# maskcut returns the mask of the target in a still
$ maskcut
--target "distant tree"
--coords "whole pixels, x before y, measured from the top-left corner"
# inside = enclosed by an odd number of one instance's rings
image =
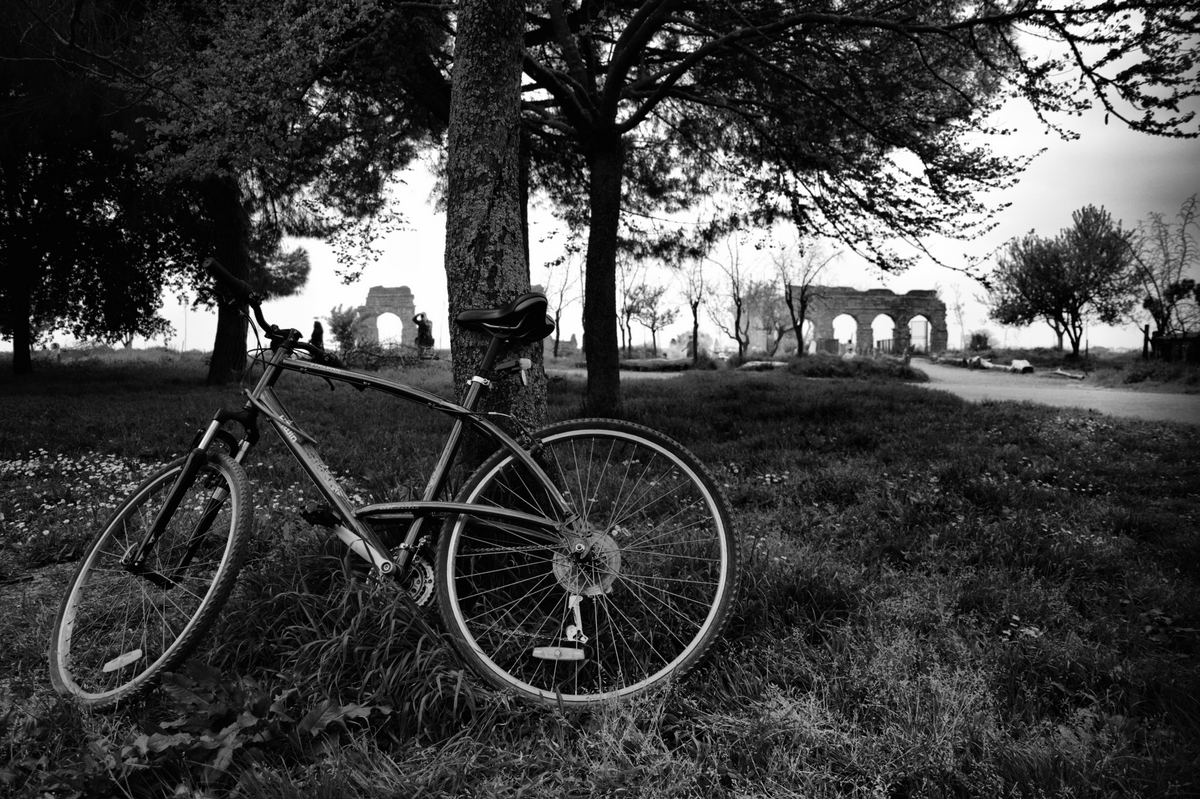
[[[821,296],[821,289],[817,282],[821,273],[840,253],[826,255],[818,246],[804,247],[798,238],[795,244],[770,254],[791,322],[791,328],[795,333],[797,344],[797,355],[803,355],[806,351],[803,329],[808,310],[812,302]]]
[[[723,262],[710,258],[724,274],[725,280],[714,285],[711,290],[711,300],[708,304],[708,309],[713,322],[721,332],[736,342],[738,361],[744,359],[749,345],[749,317],[746,305],[747,291],[751,282],[749,275],[732,240],[728,239],[726,243],[726,256]]]
[[[657,332],[676,321],[679,314],[679,309],[675,307],[664,307],[664,300],[668,290],[667,286],[653,286],[643,283],[635,288],[636,320],[650,331],[653,356],[657,358]]]
[[[328,318],[329,324],[329,333],[343,354],[347,353],[354,349],[362,337],[363,320],[356,308],[345,309],[340,304],[331,310]]]
[[[748,334],[752,326],[763,332],[763,350],[768,357],[774,357],[786,335],[792,331],[793,326],[783,293],[776,280],[750,280],[747,285],[744,294],[745,307],[748,318]]]
[[[699,342],[699,307],[704,302],[706,295],[705,277],[703,270],[704,258],[696,257],[688,260],[687,264],[682,271],[682,287],[681,292],[691,314],[692,325],[689,343],[693,365],[698,365],[701,353]]]
[[[568,246],[565,253],[547,263],[548,275],[545,291],[550,305],[550,312],[555,324],[553,348],[553,356],[557,358],[559,354],[562,328],[561,319],[563,311],[578,298],[575,290],[579,285],[581,277],[575,267],[579,253],[579,246],[572,241]]]
[[[1112,324],[1119,322],[1133,306],[1136,277],[1132,269],[1132,232],[1122,230],[1104,209],[1088,206],[1073,213],[1074,224],[1054,239],[1041,239],[1032,233],[1011,242],[992,273],[988,307],[992,318],[1002,324],[1026,325],[1038,320],[1048,322],[1060,336],[1064,333],[1069,338],[1074,356],[1078,356],[1085,324],[1089,322]]]
[[[621,261],[618,272],[619,288],[620,293],[617,311],[617,321],[626,358],[632,357],[632,322],[641,311],[639,289],[641,285],[638,276],[640,270],[631,258],[626,257]]]
[[[1200,327],[1200,287],[1192,276],[1200,273],[1200,249],[1194,236],[1200,228],[1200,211],[1197,194],[1185,201],[1176,217],[1178,224],[1173,225],[1160,214],[1152,214],[1138,226],[1134,237],[1133,252],[1136,275],[1143,288],[1142,308],[1148,312],[1158,331],[1165,335],[1190,333]]]

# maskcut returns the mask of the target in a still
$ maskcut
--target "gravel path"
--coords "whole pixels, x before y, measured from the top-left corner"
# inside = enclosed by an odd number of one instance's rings
[[[1076,407],[1113,415],[1155,421],[1169,421],[1200,425],[1200,395],[1150,392],[1104,388],[1088,384],[1087,380],[1078,381],[1052,376],[1045,370],[1026,375],[995,371],[973,370],[915,360],[912,365],[929,375],[930,383],[918,384],[928,388],[947,391],[971,401],[996,400],[1027,401],[1061,407]]]

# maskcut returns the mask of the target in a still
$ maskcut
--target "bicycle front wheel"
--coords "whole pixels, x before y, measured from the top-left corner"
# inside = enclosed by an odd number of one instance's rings
[[[230,594],[246,546],[252,515],[247,479],[241,466],[224,453],[211,453],[138,570],[130,569],[123,561],[138,548],[158,514],[187,459],[176,460],[146,480],[123,501],[88,548],[64,595],[53,629],[50,651],[51,678],[55,689],[92,708],[110,707],[141,694],[157,674],[176,668],[192,652]]]
[[[695,457],[675,441],[645,427],[612,420],[578,420],[548,427],[536,434],[541,443],[535,459],[580,518],[574,529],[560,540],[550,541],[544,535],[465,515],[449,523],[438,544],[439,609],[456,647],[470,665],[493,685],[535,701],[573,705],[632,695],[687,673],[719,636],[734,602],[740,577],[739,547],[725,500],[713,479]],[[554,518],[558,515],[543,481],[507,451],[492,456],[469,478],[459,501],[502,507]]]

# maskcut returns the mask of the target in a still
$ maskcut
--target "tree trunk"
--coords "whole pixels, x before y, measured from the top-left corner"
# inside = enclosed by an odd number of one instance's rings
[[[445,261],[451,322],[462,310],[496,307],[529,290],[530,282],[522,223],[520,163],[520,86],[523,55],[523,5],[515,0],[465,0],[460,5],[453,72],[446,173],[447,223]],[[519,354],[534,360],[530,389],[524,391],[518,379],[498,381],[483,397],[480,408],[510,413],[537,427],[546,419],[546,383],[542,363],[541,342],[525,346]],[[461,399],[490,340],[451,324],[451,351],[454,379]],[[473,461],[483,454],[476,443],[468,442],[464,457]]]
[[[698,337],[699,333],[698,314],[698,308],[699,302],[689,303],[691,309],[693,318],[692,333],[693,366],[699,366],[699,342]]]
[[[247,280],[250,272],[249,253],[250,219],[242,201],[241,193],[236,178],[212,176],[202,182],[202,194],[212,229],[211,240],[216,259],[235,277]],[[223,384],[235,380],[245,367],[248,322],[236,307],[222,303],[218,308],[217,328],[206,382],[211,385]]]
[[[17,376],[32,372],[32,329],[31,325],[32,305],[32,281],[27,278],[31,266],[10,262],[8,269],[13,270],[13,277],[8,287],[8,317],[11,328],[13,347],[13,356],[12,373]]]
[[[589,168],[589,206],[591,210],[586,261],[584,335],[587,346],[587,363],[588,379],[585,400],[588,415],[614,416],[620,407],[619,351],[617,338],[616,279],[617,240],[621,201],[621,187],[623,164],[623,143],[616,134],[595,140],[587,153]]]

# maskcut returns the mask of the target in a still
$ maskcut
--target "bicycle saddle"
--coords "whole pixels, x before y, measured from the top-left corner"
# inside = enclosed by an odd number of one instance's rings
[[[457,315],[455,321],[463,327],[488,334],[513,344],[521,344],[542,340],[554,331],[554,323],[546,314],[547,300],[544,294],[532,292],[523,294],[501,308],[464,310]]]

